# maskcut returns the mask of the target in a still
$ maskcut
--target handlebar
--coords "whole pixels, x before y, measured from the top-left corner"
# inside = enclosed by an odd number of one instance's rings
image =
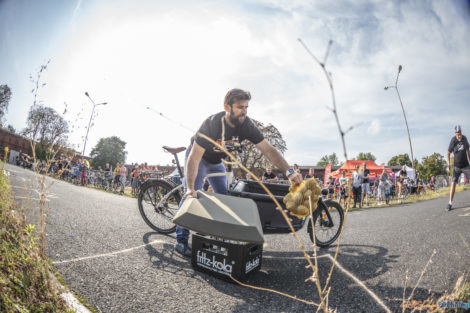
[[[248,146],[252,144],[251,142],[245,143],[241,143],[237,140],[234,139],[230,140],[225,141],[225,149],[229,152],[238,152],[240,153],[244,151]]]

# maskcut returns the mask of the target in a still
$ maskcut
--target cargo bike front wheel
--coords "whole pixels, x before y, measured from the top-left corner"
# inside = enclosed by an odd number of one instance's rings
[[[310,217],[306,217],[309,219],[308,230],[310,238],[313,243],[313,233],[315,233],[315,241],[317,246],[323,247],[327,247],[333,243],[339,236],[344,222],[344,211],[339,203],[329,200],[324,201],[320,200],[317,208],[313,214],[314,232],[312,228]]]
[[[178,185],[162,179],[152,179],[146,181],[141,187],[138,199],[138,205],[140,213],[146,223],[154,230],[163,234],[175,233],[176,227],[172,221],[174,216],[178,210],[182,195],[183,189],[183,185]]]

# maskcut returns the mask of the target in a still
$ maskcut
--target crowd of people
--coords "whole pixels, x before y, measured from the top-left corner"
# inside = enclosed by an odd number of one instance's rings
[[[325,183],[317,177],[316,178],[314,168],[310,168],[304,179],[315,178],[320,186],[328,191],[328,198],[336,200],[344,207],[350,207],[351,201],[353,205],[352,208],[361,208],[365,205],[368,206],[371,198],[375,199],[377,205],[389,204],[392,197],[397,199],[398,203],[402,202],[405,199],[411,194],[420,194],[429,190],[435,190],[437,187],[437,181],[434,175],[426,184],[419,176],[419,172],[416,170],[416,179],[410,178],[404,165],[396,175],[389,175],[385,168],[381,174],[376,177],[372,177],[366,163],[362,163],[362,168],[358,163],[352,173],[341,172],[339,177],[329,176]],[[262,177],[262,181],[268,183],[286,183],[281,174],[274,174],[272,168],[267,167]],[[293,169],[300,173],[299,167],[295,164]],[[252,178],[250,174],[246,174],[246,179],[251,180]]]
[[[78,185],[91,185],[123,194],[126,187],[131,187],[131,194],[136,195],[139,193],[139,189],[143,182],[150,177],[158,177],[164,174],[160,171],[157,166],[149,166],[147,163],[126,165],[123,163],[117,162],[114,166],[106,163],[104,167],[99,166],[95,169],[92,169],[88,160],[76,158],[72,160],[65,158],[54,160],[49,163],[39,160],[33,163],[30,158],[26,156],[22,156],[16,159],[16,165],[36,171],[41,174],[49,174],[61,179],[71,182]]]

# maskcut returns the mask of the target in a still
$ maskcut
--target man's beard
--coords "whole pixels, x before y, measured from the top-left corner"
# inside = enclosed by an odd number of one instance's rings
[[[245,118],[246,117],[243,117],[243,121],[240,121],[239,117],[237,118],[234,113],[232,108],[230,111],[229,118],[229,120],[232,124],[236,126],[240,126],[243,122]]]

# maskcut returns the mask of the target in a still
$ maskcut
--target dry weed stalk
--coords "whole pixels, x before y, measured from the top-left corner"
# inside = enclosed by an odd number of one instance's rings
[[[327,107],[334,114],[338,129],[341,137],[343,149],[345,160],[348,160],[345,139],[345,135],[350,131],[356,127],[362,124],[362,122],[355,125],[351,126],[344,132],[341,126],[338,115],[336,103],[335,96],[334,88],[332,80],[331,73],[327,71],[326,67],[326,63],[333,40],[329,40],[326,52],[324,58],[323,62],[320,62],[299,37],[298,40],[306,50],[311,57],[319,64],[323,71],[327,79],[330,88],[332,100],[333,108]]]

